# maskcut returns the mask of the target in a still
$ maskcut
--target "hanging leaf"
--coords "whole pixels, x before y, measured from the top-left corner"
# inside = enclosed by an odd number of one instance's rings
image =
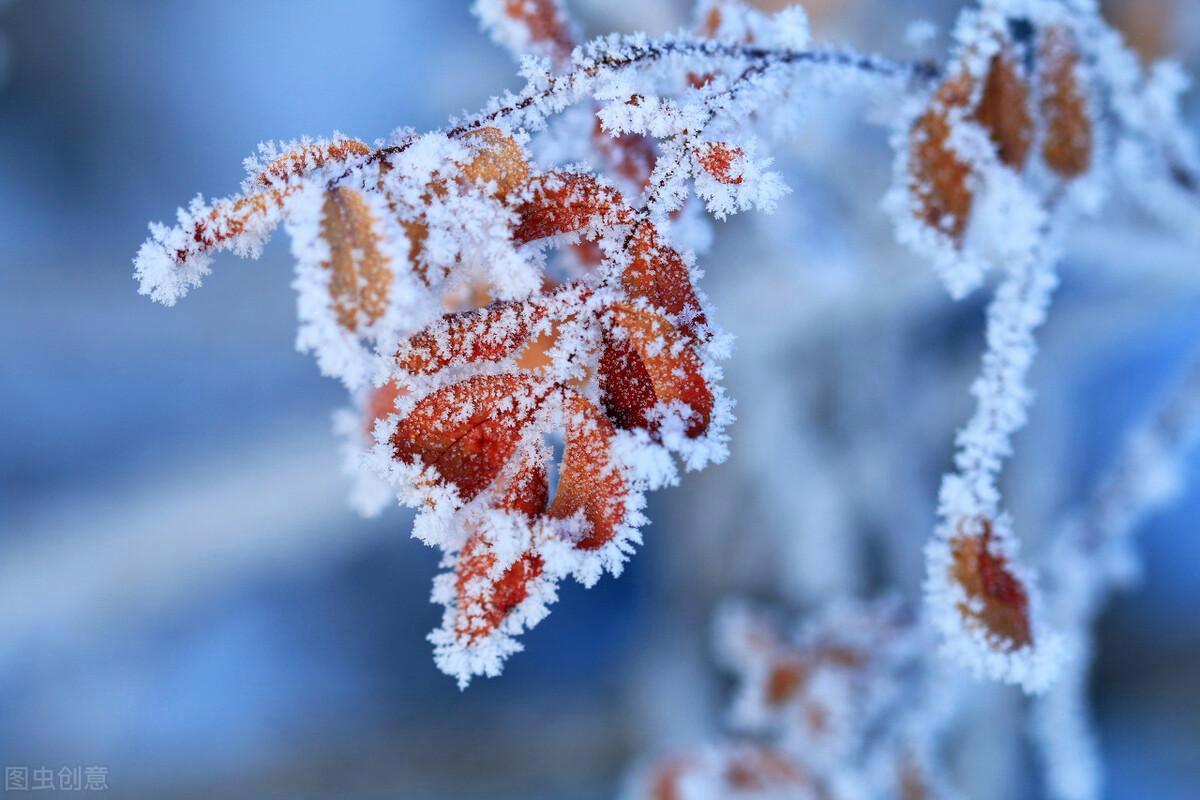
[[[687,265],[677,251],[663,243],[652,224],[645,222],[637,226],[630,239],[628,247],[633,259],[622,274],[622,283],[632,299],[645,299],[649,304],[674,318],[681,329],[696,343],[706,339],[705,328],[707,321],[699,302]]]
[[[468,646],[497,629],[506,617],[524,601],[529,593],[529,584],[543,574],[543,559],[536,554],[526,553],[505,569],[499,577],[494,579],[489,577],[496,563],[496,556],[479,533],[470,538],[458,557],[455,574],[456,602],[455,634]]]
[[[539,331],[539,323],[550,317],[562,318],[578,312],[579,305],[591,293],[587,287],[572,284],[528,300],[495,302],[480,308],[444,315],[442,319],[415,334],[400,345],[396,357],[397,365],[411,374],[433,374],[453,364],[466,364],[503,359],[529,343],[532,336]],[[528,361],[521,366],[531,366]]]
[[[458,555],[455,569],[456,605],[455,634],[468,645],[498,628],[506,617],[525,600],[529,593],[529,585],[543,574],[543,559],[535,553],[527,551],[504,569],[498,577],[494,575],[497,559],[490,544],[481,532],[475,532]],[[496,508],[517,512],[532,520],[545,511],[548,500],[548,482],[545,468],[539,456],[535,454],[523,459],[511,481],[496,502]]]
[[[958,611],[968,623],[982,626],[986,631],[1017,649],[1033,643],[1027,594],[1019,579],[1011,572],[1004,557],[992,552],[992,523],[988,520],[982,520],[982,532],[976,535],[960,535],[951,541],[952,558],[951,577],[965,592],[969,602],[958,604]]]
[[[1039,50],[1041,102],[1040,106],[1045,128],[1042,157],[1052,170],[1064,178],[1073,178],[1087,171],[1090,167],[1093,147],[1093,129],[1085,93],[1079,82],[1080,59],[1070,32],[1060,27],[1051,27],[1044,32]]]
[[[360,325],[369,325],[380,319],[387,310],[389,293],[394,276],[380,248],[381,238],[375,229],[377,222],[361,193],[345,186],[326,191],[320,233],[329,246],[330,258],[322,266],[332,271],[329,286],[330,297],[339,324],[348,331],[357,331]]]
[[[394,458],[404,464],[422,466],[435,470],[439,479],[454,485],[462,502],[468,502],[490,486],[516,451],[523,432],[552,391],[552,386],[525,376],[507,374],[496,376],[476,376],[436,391],[420,401],[398,425],[391,438]]]
[[[713,406],[713,396],[702,375],[702,364],[690,343],[681,336],[672,324],[660,315],[625,304],[618,304],[608,311],[603,350],[599,363],[600,386],[605,410],[619,427],[654,430],[658,423],[648,415],[661,404],[681,403],[691,411],[686,432],[689,437],[701,436],[707,428]]]
[[[515,242],[522,244],[558,235],[582,231],[590,225],[611,224],[626,224],[632,221],[633,215],[618,190],[599,182],[594,175],[570,172],[549,172],[533,177],[530,181],[530,198],[516,209],[519,221],[513,232]]]
[[[566,519],[580,513],[589,526],[589,532],[575,545],[584,551],[599,548],[611,540],[625,517],[629,487],[613,461],[611,449],[615,433],[612,423],[588,400],[573,390],[565,389],[564,414],[566,418],[565,447],[558,487],[554,500],[547,513],[551,518]]]
[[[1003,50],[991,59],[983,85],[981,97],[972,118],[987,131],[1001,162],[1008,166],[1018,170],[1025,164],[1033,137],[1033,123],[1029,106],[1030,90],[1028,84],[1022,77],[1014,55]]]
[[[934,94],[929,108],[915,123],[911,134],[912,148],[911,162],[912,178],[910,188],[917,202],[917,216],[927,225],[946,234],[955,242],[961,241],[971,210],[973,198],[969,185],[970,169],[950,147],[951,113],[962,109],[969,103],[971,86],[968,76],[961,74],[940,85]]]

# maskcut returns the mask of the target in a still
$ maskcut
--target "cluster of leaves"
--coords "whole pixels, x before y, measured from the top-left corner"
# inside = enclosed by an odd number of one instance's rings
[[[1043,622],[1033,571],[1020,565],[1011,520],[1001,511],[998,475],[1011,450],[1011,437],[1023,424],[1030,395],[1024,380],[1036,350],[1034,331],[1045,318],[1055,284],[1056,234],[1075,215],[1094,211],[1112,179],[1121,147],[1137,149],[1156,163],[1159,174],[1175,173],[1169,192],[1187,192],[1193,161],[1181,160],[1177,127],[1148,111],[1159,102],[1155,75],[1145,73],[1091,4],[997,0],[963,12],[955,29],[956,51],[939,84],[914,106],[897,136],[896,185],[889,199],[899,237],[936,265],[953,297],[962,297],[978,286],[991,268],[1002,274],[989,310],[983,369],[972,390],[977,400],[976,412],[959,434],[955,471],[944,478],[940,506],[941,523],[927,550],[929,596],[935,621],[944,633],[948,650],[979,674],[1040,690],[1053,683],[1061,657],[1061,637]],[[1159,123],[1136,123],[1137,115],[1155,116]]]
[[[946,477],[941,494],[941,523],[928,549],[930,609],[952,652],[979,673],[1041,689],[1052,680],[1056,644],[1038,615],[1040,599],[1001,507],[997,479],[1030,398],[1024,380],[1054,284],[1055,231],[1075,212],[1092,210],[1123,154],[1169,191],[1195,194],[1195,164],[1170,102],[1179,83],[1169,71],[1145,74],[1088,1],[990,0],[962,13],[948,67],[902,63],[846,51],[809,48],[806,18],[797,7],[768,16],[732,0],[699,2],[693,30],[660,39],[612,36],[581,44],[559,0],[479,0],[475,10],[495,39],[519,55],[528,86],[433,134],[403,129],[373,144],[341,136],[262,147],[239,194],[210,204],[195,199],[172,228],[155,224],[134,265],[143,293],[169,305],[200,282],[217,251],[256,256],[273,228],[286,225],[297,261],[299,345],[351,390],[355,410],[343,419],[354,461],[372,468],[355,493],[373,511],[385,494],[419,510],[413,535],[443,551],[447,572],[435,580],[434,599],[446,606],[442,628],[431,635],[438,664],[464,684],[477,674],[493,675],[519,646],[513,636],[542,619],[568,575],[587,585],[619,569],[640,537],[644,491],[676,482],[679,464],[693,470],[723,458],[731,407],[718,382],[729,344],[700,291],[693,253],[706,239],[693,193],[717,219],[751,208],[770,210],[785,188],[758,151],[753,129],[784,129],[802,100],[803,76],[818,71],[909,98],[896,133],[896,177],[889,199],[898,238],[934,263],[955,298],[970,292],[994,267],[1002,276],[988,312],[987,351],[974,390],[978,410],[959,435],[956,471]]]
[[[933,675],[922,661],[925,641],[910,615],[894,602],[882,601],[870,605],[828,606],[801,629],[785,632],[777,622],[741,606],[728,607],[717,622],[717,649],[736,685],[728,738],[688,751],[663,757],[637,771],[631,778],[628,796],[640,800],[686,800],[705,797],[764,798],[941,797],[940,767],[931,762],[939,725]]]

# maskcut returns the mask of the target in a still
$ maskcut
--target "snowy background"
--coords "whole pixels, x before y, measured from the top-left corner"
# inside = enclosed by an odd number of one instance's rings
[[[787,241],[839,214],[843,230],[887,230],[873,199],[847,199],[842,209],[806,207],[802,191],[779,211],[797,220],[742,220],[719,229],[705,287],[739,342],[727,385],[740,404],[733,459],[652,498],[647,543],[624,576],[585,592],[573,584],[498,680],[478,681],[464,694],[433,667],[425,637],[441,614],[427,599],[436,553],[409,539],[408,511],[365,522],[348,511],[329,416],[344,394],[293,348],[295,313],[286,243],[276,240],[257,264],[221,258],[206,287],[171,312],[136,295],[129,262],[146,229],[196,192],[232,192],[257,141],[338,130],[370,140],[403,123],[426,130],[518,83],[508,56],[479,33],[465,1],[9,0],[0,10],[0,765],[105,765],[116,797],[612,797],[630,761],[663,746],[699,739],[718,725],[723,686],[707,652],[712,607],[732,589],[803,603],[779,585],[871,589],[871,569],[838,563],[819,525],[789,530],[788,502],[819,522],[823,464],[770,457],[788,423],[788,396],[761,384],[829,374],[831,359],[862,374],[862,397],[821,396],[818,378],[797,391],[807,404],[872,403],[874,380],[910,385],[913,404],[930,408],[921,357],[961,363],[960,391],[933,408],[935,448],[914,455],[911,474],[868,476],[928,515],[874,557],[901,563],[886,572],[919,579],[920,553],[954,428],[967,414],[966,378],[977,352],[979,305],[948,305],[928,270],[912,297],[937,311],[897,336],[886,315],[848,335],[854,316],[834,314],[807,329],[786,323],[788,293],[814,285],[838,300],[838,236],[828,236],[817,259],[787,258]],[[1078,497],[1158,387],[1200,339],[1200,290],[1195,247],[1109,241],[1100,227],[1079,236],[1033,382],[1039,393],[1030,429],[1019,437],[1017,508],[1059,507]],[[1119,597],[1102,620],[1094,694],[1113,798],[1190,798],[1200,782],[1200,587],[1195,566],[1200,558],[1200,460],[1192,462],[1183,501],[1144,526],[1145,585]],[[956,3],[861,0],[830,21],[828,35],[887,52],[900,49],[902,22],[924,16],[943,23]],[[687,20],[683,2],[575,2],[590,31],[673,28]],[[1016,727],[1008,747],[979,756],[998,776],[995,797],[1037,796]],[[876,198],[887,185],[885,132],[864,128],[864,163]],[[1169,30],[1194,72],[1200,39],[1193,24]],[[792,182],[822,179],[803,156],[785,167]],[[886,377],[870,365],[909,360],[915,368]],[[999,709],[1014,709],[1011,690],[997,690]],[[909,269],[898,249],[879,252]],[[830,272],[809,286],[806,269]],[[778,549],[805,536],[791,556]],[[748,248],[775,248],[773,261]]]

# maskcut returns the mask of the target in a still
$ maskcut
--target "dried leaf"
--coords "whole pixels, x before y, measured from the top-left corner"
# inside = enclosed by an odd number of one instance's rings
[[[591,530],[576,546],[583,550],[598,549],[612,539],[626,512],[625,504],[628,487],[623,476],[612,461],[611,447],[615,433],[612,423],[588,400],[572,390],[565,389],[564,410],[566,417],[565,448],[556,496],[547,513],[551,518],[566,519],[581,511]]]
[[[300,179],[332,163],[341,163],[370,154],[370,148],[360,141],[351,139],[338,139],[326,143],[302,145],[276,158],[250,181],[250,186],[261,187],[260,191],[217,202],[207,213],[193,221],[187,231],[188,245],[175,251],[172,255],[177,263],[182,264],[195,255],[212,250],[224,249],[232,245],[249,230],[255,218],[266,216],[270,210],[282,208],[286,199],[300,188]]]
[[[628,294],[635,299],[643,299],[677,320],[680,328],[696,342],[703,340],[706,319],[698,300],[687,266],[677,251],[662,243],[654,226],[647,222],[639,225],[631,236],[628,248],[632,256],[632,261],[622,274],[622,281]]]
[[[951,127],[950,115],[956,110],[964,109],[969,102],[972,88],[970,77],[963,73],[942,83],[935,92],[929,108],[914,124],[911,137],[911,190],[917,201],[917,216],[926,224],[945,233],[955,242],[960,242],[969,219],[973,198],[969,185],[970,169],[949,146]]]
[[[1093,147],[1093,129],[1084,90],[1079,84],[1079,57],[1070,32],[1053,26],[1044,32],[1039,51],[1041,101],[1040,105],[1045,127],[1045,136],[1042,148],[1042,157],[1052,170],[1064,178],[1073,178],[1087,171],[1090,167]]]
[[[516,209],[519,219],[512,236],[517,243],[522,244],[562,234],[579,232],[596,223],[625,224],[632,221],[633,214],[618,191],[611,187],[600,184],[594,175],[568,172],[552,172],[535,176],[530,182],[532,191],[528,200]]]
[[[474,534],[459,554],[456,569],[456,602],[455,633],[461,639],[470,644],[494,631],[503,621],[528,595],[530,583],[541,576],[544,561],[536,554],[526,553],[509,566],[498,579],[492,580],[489,575],[496,562],[495,555],[480,534]]]
[[[527,300],[494,302],[483,307],[443,315],[442,319],[415,334],[400,345],[396,357],[397,365],[411,374],[433,374],[455,363],[464,364],[499,360],[531,344],[530,338],[540,322],[552,315],[569,315],[575,313],[578,304],[591,293],[586,286],[569,284],[549,293]],[[543,354],[550,342],[542,336]],[[530,362],[521,362],[521,366],[528,367]]]
[[[546,315],[546,306],[529,301],[494,302],[482,308],[443,315],[441,320],[415,334],[402,344],[396,356],[397,365],[411,374],[433,374],[455,363],[470,363],[501,359],[513,353],[528,341],[531,328]]]
[[[391,438],[394,457],[403,464],[422,465],[435,469],[440,478],[456,487],[463,503],[471,500],[492,484],[516,451],[524,430],[554,388],[523,375],[474,376],[436,391],[421,400],[398,425]]]
[[[962,534],[951,541],[953,561],[950,577],[966,592],[970,604],[960,604],[958,610],[968,622],[982,625],[988,632],[1018,648],[1032,644],[1032,639],[1027,594],[1017,577],[1008,568],[1005,557],[991,553],[992,529],[990,520],[982,520],[982,533],[975,535]]]
[[[654,429],[658,423],[650,419],[649,414],[660,403],[681,402],[693,412],[686,433],[692,437],[701,436],[707,428],[713,407],[713,395],[703,377],[701,361],[688,341],[681,336],[672,324],[660,315],[625,304],[620,304],[609,309],[599,370],[602,399],[606,411],[619,427]]]
[[[381,386],[374,389],[370,394],[365,405],[364,422],[365,432],[369,438],[373,431],[376,422],[389,416],[395,412],[395,404],[398,397],[402,396],[405,392],[394,380],[390,380]]]
[[[495,127],[483,127],[464,134],[461,140],[474,151],[471,160],[462,166],[462,174],[465,179],[478,185],[495,185],[495,195],[502,200],[525,183],[529,176],[529,167],[519,143]]]
[[[326,191],[320,233],[329,245],[330,259],[322,265],[332,271],[329,286],[330,296],[339,324],[349,331],[357,331],[360,323],[371,324],[380,319],[387,310],[389,294],[394,276],[379,246],[380,238],[375,229],[376,221],[363,196],[356,190],[341,187]]]
[[[479,532],[472,534],[458,555],[455,575],[456,599],[455,633],[469,644],[495,630],[503,621],[528,595],[530,584],[542,575],[543,559],[535,553],[526,552],[504,570],[499,577],[492,577],[497,558],[487,540]],[[519,512],[531,520],[546,510],[549,488],[545,467],[536,456],[524,460],[496,502],[498,508]]]
[[[742,149],[723,142],[705,142],[697,149],[696,157],[701,167],[717,181],[727,185],[738,185],[742,183],[739,164],[744,156]]]
[[[992,58],[984,81],[980,99],[972,118],[985,129],[996,148],[1001,162],[1017,170],[1021,169],[1026,161],[1033,137],[1033,123],[1029,106],[1030,88],[1022,77],[1013,55],[1002,51]]]

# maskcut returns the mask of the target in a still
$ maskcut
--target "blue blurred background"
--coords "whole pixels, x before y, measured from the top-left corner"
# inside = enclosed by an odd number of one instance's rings
[[[340,131],[370,140],[401,124],[428,129],[517,83],[509,57],[478,32],[466,2],[402,0],[94,0],[12,0],[0,9],[0,765],[103,765],[119,797],[583,798],[612,796],[628,763],[649,745],[716,729],[720,697],[702,634],[717,589],[688,586],[685,549],[687,489],[652,501],[653,534],[626,574],[588,591],[569,585],[550,619],[530,634],[500,680],[479,681],[463,694],[434,668],[424,636],[440,619],[428,596],[437,556],[408,537],[410,517],[399,509],[367,522],[349,512],[328,415],[344,401],[342,390],[293,349],[295,318],[286,241],[275,240],[259,263],[222,258],[203,289],[170,311],[136,295],[129,264],[150,219],[162,219],[195,192],[221,196],[238,186],[242,160],[260,140]],[[1193,461],[1183,502],[1146,525],[1147,581],[1138,593],[1120,597],[1102,623],[1095,693],[1114,798],[1186,798],[1200,785],[1200,590],[1193,565],[1200,559],[1200,462]],[[1080,493],[1125,427],[1200,336],[1200,284],[1194,283],[1133,337],[1063,378],[1075,413],[1059,418],[1076,450],[1069,483]],[[580,3],[590,31],[638,26],[660,30],[685,20],[684,3]]]

